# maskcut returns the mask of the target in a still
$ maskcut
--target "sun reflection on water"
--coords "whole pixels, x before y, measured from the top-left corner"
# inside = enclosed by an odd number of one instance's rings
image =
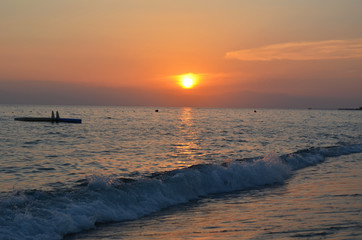
[[[180,115],[180,123],[178,129],[179,139],[176,145],[176,152],[178,156],[178,165],[181,167],[190,166],[196,163],[198,156],[197,152],[201,149],[200,144],[197,139],[199,132],[197,126],[195,126],[195,121],[193,109],[188,107],[184,107]]]

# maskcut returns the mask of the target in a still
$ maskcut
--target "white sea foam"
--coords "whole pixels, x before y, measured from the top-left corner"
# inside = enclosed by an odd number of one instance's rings
[[[342,146],[338,147],[334,147],[314,148],[298,151],[295,153],[282,156],[281,158],[294,170],[313,165],[317,164],[323,161],[327,157],[332,157],[362,152],[362,144],[354,144],[352,145]]]
[[[291,174],[293,170],[319,163],[327,157],[343,155],[353,153],[362,152],[362,143],[343,147],[323,148],[315,148],[301,151],[280,157],[273,155],[251,161],[235,161],[220,165],[212,164],[198,165],[183,169],[162,173],[127,183],[123,183],[111,177],[94,175],[89,177],[87,186],[80,186],[74,189],[49,192],[35,190],[31,191],[16,192],[7,198],[0,200],[0,239],[61,239],[64,235],[77,232],[94,227],[96,222],[106,222],[136,219],[166,207],[186,202],[210,194],[242,190],[284,182]]]

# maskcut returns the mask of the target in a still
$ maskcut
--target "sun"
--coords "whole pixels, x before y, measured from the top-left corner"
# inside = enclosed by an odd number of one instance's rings
[[[194,79],[190,77],[183,77],[182,80],[182,87],[186,88],[189,89],[187,88],[192,88],[194,84]]]
[[[197,76],[195,74],[189,73],[188,74],[184,74],[179,76],[180,82],[179,82],[181,86],[182,87],[186,89],[190,89],[194,87],[197,82]]]

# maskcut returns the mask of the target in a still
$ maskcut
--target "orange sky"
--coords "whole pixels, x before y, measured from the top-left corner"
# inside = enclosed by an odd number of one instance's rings
[[[13,0],[0,2],[0,103],[27,103],[121,105],[188,106],[215,107],[272,107],[293,108],[316,107],[358,107],[362,105],[362,1],[348,0],[323,0],[319,1],[305,0],[286,1],[282,0],[229,0],[200,1],[138,0],[121,1],[69,0],[56,1],[40,0]],[[198,84],[192,89],[182,89],[174,76],[187,73],[200,74]],[[51,98],[52,91],[58,91],[56,100]]]

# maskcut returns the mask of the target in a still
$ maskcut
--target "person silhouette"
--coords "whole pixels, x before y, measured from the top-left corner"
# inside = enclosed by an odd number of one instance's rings
[[[56,115],[55,120],[58,122],[60,118],[59,115],[58,111],[56,111]]]

